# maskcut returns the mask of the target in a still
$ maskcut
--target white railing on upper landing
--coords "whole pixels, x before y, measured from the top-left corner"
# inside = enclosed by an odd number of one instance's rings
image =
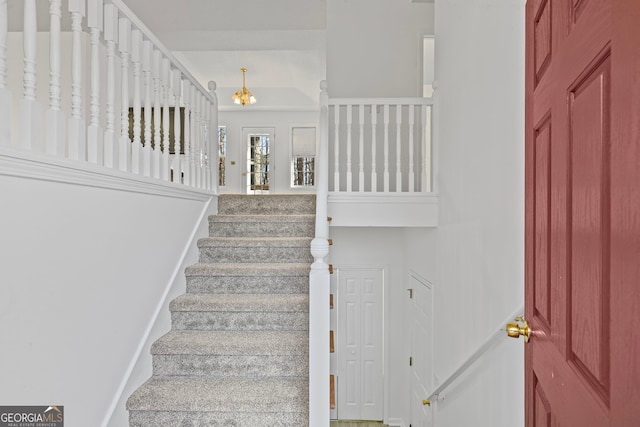
[[[7,0],[0,0],[0,147],[9,147],[61,159],[96,165],[123,173],[142,176],[206,190],[217,190],[217,151],[213,145],[217,131],[217,104],[214,81],[209,83],[209,91],[205,90],[125,5],[121,0],[68,0],[68,10],[62,10],[62,0],[50,0],[47,5],[49,14],[49,33],[37,33],[37,19],[36,0],[25,0],[19,3],[24,13],[22,32],[8,33],[8,22],[14,24],[18,17],[8,17]],[[42,62],[43,53],[49,65],[48,72],[37,74],[37,58]],[[71,17],[71,31],[62,31],[63,13]]]
[[[329,135],[329,183],[331,191],[338,193],[342,192],[367,194],[384,193],[424,193],[433,191],[432,144],[432,128],[433,98],[368,98],[338,99],[330,98],[328,119]]]

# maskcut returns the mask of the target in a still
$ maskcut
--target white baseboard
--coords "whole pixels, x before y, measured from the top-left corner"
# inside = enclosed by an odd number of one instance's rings
[[[387,422],[388,426],[391,427],[409,427],[403,422],[405,421],[401,418],[389,418],[389,420]]]

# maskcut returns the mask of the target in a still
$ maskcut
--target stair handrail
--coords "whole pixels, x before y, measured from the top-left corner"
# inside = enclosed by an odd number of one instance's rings
[[[498,339],[506,337],[505,329],[505,325],[517,317],[523,315],[524,310],[524,306],[522,305],[512,313],[506,320],[502,322],[490,336],[478,347],[476,351],[472,354],[436,388],[429,394],[426,400],[430,403],[438,400],[442,392],[446,389],[458,378],[478,360],[490,349],[494,347],[495,343]]]
[[[330,276],[327,258],[329,253],[328,230],[328,104],[327,82],[322,80],[320,87],[319,141],[316,160],[316,204],[315,237],[311,243],[311,252],[314,258],[310,273],[309,290],[309,427],[325,427],[329,425],[330,418],[329,379],[330,370],[329,351],[329,341],[330,319],[329,310]]]

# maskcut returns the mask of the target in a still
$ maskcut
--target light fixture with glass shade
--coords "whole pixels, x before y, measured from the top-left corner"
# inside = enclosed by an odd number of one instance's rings
[[[243,67],[241,70],[243,74],[243,80],[242,89],[235,92],[235,93],[232,97],[234,103],[244,106],[247,104],[256,104],[256,99],[250,91],[246,87],[245,81],[245,77],[247,69]]]

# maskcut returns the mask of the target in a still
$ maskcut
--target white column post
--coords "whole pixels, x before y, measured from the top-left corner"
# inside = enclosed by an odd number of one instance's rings
[[[106,127],[104,137],[104,166],[111,168],[117,168],[119,156],[118,144],[116,144],[115,129],[115,52],[118,35],[118,12],[113,4],[106,4],[104,7],[104,37],[106,45],[107,65],[106,106]]]
[[[334,141],[333,145],[334,153],[334,191],[336,192],[340,191],[340,147],[339,143],[340,123],[340,105],[336,104],[334,107]]]
[[[198,102],[197,91],[195,85],[190,85],[191,91],[190,97],[192,106],[190,117],[190,127],[191,149],[189,161],[189,165],[191,185],[198,188],[198,185],[196,159],[198,156],[198,123],[197,118]]]
[[[118,46],[121,57],[121,121],[119,143],[119,169],[122,171],[130,171],[131,141],[129,137],[129,64],[130,54],[129,54],[131,34],[131,23],[127,17],[121,17],[119,20],[118,30],[119,28]]]
[[[50,13],[50,28],[49,33],[50,41],[49,64],[50,68],[49,75],[49,107],[46,113],[46,152],[50,154],[62,157],[66,157],[66,119],[65,115],[61,110],[61,19],[62,13],[61,6],[62,0],[50,0],[49,15]]]
[[[316,183],[317,187],[315,237],[311,243],[311,252],[314,258],[310,273],[309,301],[309,427],[328,427],[330,413],[329,388],[330,362],[329,345],[329,335],[330,325],[329,304],[330,282],[329,267],[326,260],[329,253],[328,235],[329,231],[327,216],[328,192],[328,97],[326,82],[322,81],[320,86],[321,90],[320,99],[320,137],[316,167],[317,178]]]
[[[8,13],[7,0],[0,0],[0,117],[7,118],[11,117],[11,94],[7,87],[7,59],[6,55],[7,43],[8,21]],[[11,120],[0,120],[0,144],[11,144],[10,126]]]
[[[71,116],[69,120],[68,131],[68,138],[69,142],[68,157],[75,160],[86,161],[86,127],[83,115],[83,69],[82,46],[82,22],[86,12],[86,0],[69,0],[69,11],[71,15],[72,41],[72,81]]]
[[[36,69],[36,36],[37,30],[36,5],[35,0],[24,0],[23,50],[24,54],[23,89],[23,97],[20,101],[20,112],[19,116],[20,124],[20,142],[21,146],[29,150],[39,145],[39,106],[36,99],[36,86],[37,82]]]
[[[91,78],[90,82],[91,86],[90,107],[90,122],[87,133],[87,155],[89,163],[103,164],[103,131],[100,125],[100,47],[100,35],[103,29],[103,0],[88,0],[87,24],[90,30],[91,40]]]

